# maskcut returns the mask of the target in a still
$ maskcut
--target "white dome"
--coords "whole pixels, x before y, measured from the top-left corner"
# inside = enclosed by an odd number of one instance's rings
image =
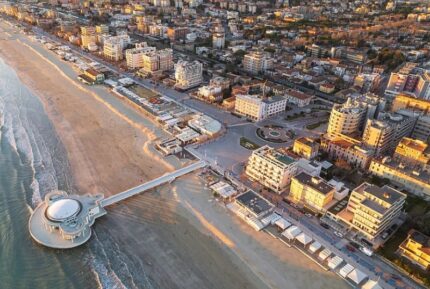
[[[47,214],[48,218],[54,221],[59,221],[64,220],[77,214],[80,210],[80,204],[77,200],[66,198],[55,201],[47,208]]]

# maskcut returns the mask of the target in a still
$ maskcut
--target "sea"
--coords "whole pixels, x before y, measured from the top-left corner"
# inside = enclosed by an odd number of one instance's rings
[[[138,288],[131,276],[136,274],[127,268],[127,256],[122,256],[119,250],[110,254],[115,244],[110,242],[108,233],[102,230],[94,231],[92,241],[83,246],[69,250],[55,250],[43,247],[32,240],[28,230],[28,221],[32,211],[49,191],[59,189],[72,193],[76,191],[74,187],[65,150],[44,110],[42,103],[20,80],[14,70],[0,58],[0,289],[26,289],[59,288],[63,289],[74,288],[78,289],[95,288]],[[144,272],[140,271],[139,275],[144,280],[139,280],[140,288],[152,288],[151,284],[145,282]]]

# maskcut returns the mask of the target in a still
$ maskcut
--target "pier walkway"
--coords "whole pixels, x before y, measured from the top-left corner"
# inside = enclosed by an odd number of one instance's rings
[[[177,178],[198,169],[202,168],[206,166],[206,161],[199,161],[197,162],[185,167],[164,175],[145,183],[130,189],[114,195],[107,198],[103,199],[100,203],[102,207],[106,207],[138,194],[151,189],[165,183],[173,181]]]

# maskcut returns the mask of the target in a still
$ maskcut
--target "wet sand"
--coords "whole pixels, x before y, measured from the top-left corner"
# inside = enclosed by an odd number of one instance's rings
[[[287,248],[264,233],[256,233],[210,200],[210,194],[195,176],[190,176],[118,204],[108,209],[108,215],[97,221],[94,238],[87,245],[98,256],[105,256],[106,269],[117,274],[129,288],[333,288],[348,288],[344,282],[330,273],[324,271],[295,250]],[[36,93],[44,104],[45,109],[66,149],[73,173],[77,193],[101,193],[111,195],[172,170],[180,164],[173,159],[166,161],[151,149],[150,141],[157,137],[163,136],[163,132],[157,129],[134,108],[99,87],[88,88],[60,72],[53,63],[70,71],[69,66],[57,58],[52,52],[47,51],[19,35],[22,42],[14,40],[0,40],[0,54],[17,72],[22,81]],[[31,49],[22,43],[35,45]]]

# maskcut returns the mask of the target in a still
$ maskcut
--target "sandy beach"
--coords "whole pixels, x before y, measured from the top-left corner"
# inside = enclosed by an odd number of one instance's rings
[[[130,288],[284,288],[288,289],[327,288],[334,289],[349,288],[344,281],[329,272],[324,271],[296,250],[287,248],[280,242],[261,232],[257,233],[233,216],[213,200],[210,193],[195,175],[190,175],[173,183],[133,198],[108,209],[108,215],[97,221],[94,237],[88,246],[109,271],[120,272]],[[0,29],[8,30],[12,36],[0,41],[0,57],[13,67],[23,82],[38,95],[66,150],[72,171],[76,193],[103,193],[107,196],[122,191],[170,171],[181,165],[176,158],[163,159],[151,146],[153,139],[167,136],[133,106],[110,93],[103,87],[86,87],[73,78],[73,69],[51,52],[32,42],[24,35],[14,35],[8,26],[0,21]]]

